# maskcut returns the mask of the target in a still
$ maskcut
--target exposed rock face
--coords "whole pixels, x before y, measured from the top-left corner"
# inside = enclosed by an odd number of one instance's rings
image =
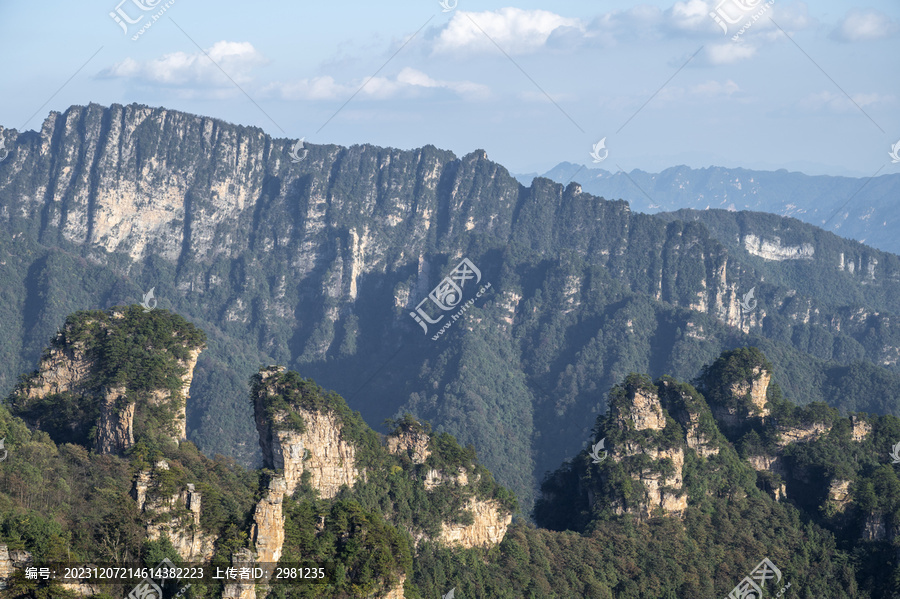
[[[46,355],[39,363],[37,375],[30,378],[28,386],[17,391],[20,396],[28,400],[41,399],[49,395],[61,393],[69,391],[78,394],[87,392],[85,386],[86,380],[91,370],[92,363],[86,354],[84,342],[75,342],[63,345],[53,344]],[[56,340],[60,343],[64,335],[59,334]]]
[[[764,240],[752,234],[747,234],[743,240],[745,249],[752,254],[771,261],[798,260],[812,260],[814,256],[814,245],[806,243],[797,246],[782,246],[780,237],[774,237],[772,241]]]
[[[747,460],[756,471],[767,471],[778,474],[783,475],[784,473],[783,465],[780,456],[773,456],[762,454],[764,455],[756,455],[748,456]]]
[[[749,379],[735,382],[731,385],[729,392],[737,405],[710,404],[710,407],[719,426],[724,429],[737,429],[744,425],[746,420],[752,418],[760,418],[765,419],[770,413],[766,407],[767,399],[767,391],[771,378],[771,372],[759,366],[755,366]]]
[[[621,502],[616,508],[617,514],[632,513],[641,518],[649,517],[657,507],[668,513],[680,514],[687,506],[687,498],[683,490],[683,477],[684,451],[682,447],[658,447],[656,441],[643,440],[647,433],[665,430],[667,413],[663,407],[656,386],[650,387],[643,384],[627,384],[625,400],[618,400],[612,408],[617,427],[629,437],[625,442],[610,449],[610,458],[617,462],[627,462],[626,469],[633,480],[640,484],[645,494],[639,506],[626,506]],[[628,458],[645,454],[656,462],[668,459],[675,468],[668,474],[661,472],[664,468],[635,466],[636,461]],[[681,416],[689,420],[686,410],[682,409]],[[596,498],[590,493],[589,503],[593,504]],[[634,433],[640,433],[636,439]]]
[[[460,467],[456,474],[448,474],[441,470],[431,469],[427,472],[424,481],[425,490],[432,490],[438,486],[449,482],[459,486],[464,486],[469,484],[468,474],[466,468]],[[477,482],[479,478],[477,475],[473,482]]]
[[[267,491],[256,507],[251,533],[251,537],[255,545],[259,562],[269,565],[277,563],[281,557],[285,534],[284,529],[285,517],[282,510],[282,503],[287,487],[285,479],[281,477],[273,477],[270,481]]]
[[[870,424],[861,418],[855,415],[850,416],[852,430],[851,435],[851,440],[858,442],[865,440],[866,436],[871,432],[872,428]]]
[[[792,443],[799,442],[804,442],[816,439],[830,429],[823,423],[813,423],[804,427],[778,427],[780,438],[775,444],[782,448]]]
[[[864,523],[861,538],[868,541],[877,541],[886,539],[886,528],[884,515],[879,512],[873,512],[868,515]]]
[[[291,495],[300,483],[304,472],[310,472],[310,483],[324,499],[334,497],[343,485],[352,486],[361,474],[355,466],[356,448],[345,440],[338,420],[333,413],[307,410],[296,406],[289,408],[296,414],[300,416],[305,424],[305,432],[298,432],[289,428],[289,414],[283,410],[268,414],[266,407],[267,394],[278,394],[277,390],[264,383],[255,400],[255,415],[265,467],[283,471],[287,494]],[[273,367],[260,373],[264,382],[273,374],[283,372],[284,367]]]
[[[625,457],[644,454],[656,461],[667,459],[671,460],[675,470],[670,474],[666,475],[653,468],[641,469],[630,473],[631,478],[641,484],[646,494],[646,500],[636,509],[632,508],[626,509],[623,505],[617,508],[617,513],[632,513],[643,519],[649,518],[657,508],[661,508],[667,514],[680,515],[687,507],[687,495],[683,490],[683,476],[684,454],[681,448],[662,450],[654,448],[644,448],[637,444],[628,443],[621,451],[617,450],[611,453],[614,460],[620,461]]]
[[[621,422],[625,423],[626,419],[631,421],[637,430],[662,430],[665,426],[665,419],[659,399],[656,393],[642,388],[629,389],[629,397],[631,405],[628,411],[621,414]]]
[[[847,506],[851,501],[849,488],[852,481],[836,479],[831,481],[828,494],[828,500],[834,503],[838,511],[841,512],[845,510]]]
[[[146,528],[149,540],[157,540],[167,535],[174,547],[186,562],[199,562],[211,559],[214,549],[214,538],[204,533],[200,525],[201,505],[201,494],[196,491],[193,484],[188,484],[181,491],[169,496],[160,496],[155,491],[159,471],[168,470],[170,466],[164,461],[159,461],[152,471],[139,471],[133,485],[132,496],[137,502],[139,512],[147,519]]]
[[[701,411],[704,411],[704,415],[711,418],[711,414],[705,402],[697,402],[686,390],[677,387],[670,379],[661,381],[663,392],[659,398],[662,406],[683,428],[685,432],[685,440],[688,447],[694,450],[701,458],[719,454],[719,449],[717,440],[701,429]]]
[[[387,447],[389,452],[395,455],[408,455],[414,464],[419,464],[424,463],[430,454],[428,447],[429,441],[429,436],[424,433],[418,433],[405,431],[387,438]]]
[[[701,457],[707,457],[719,454],[719,449],[714,440],[710,439],[700,430],[699,421],[699,414],[694,413],[689,415],[689,419],[685,427],[686,441],[688,447],[692,449]]]
[[[135,402],[128,402],[125,396],[126,391],[125,387],[102,388],[100,402],[103,407],[101,411],[97,429],[97,436],[94,449],[99,453],[116,453],[134,445],[133,422],[136,406]],[[117,404],[125,406],[117,410]]]
[[[83,341],[66,342],[66,338],[72,334],[71,326],[67,325],[66,334],[60,333],[40,362],[36,374],[29,379],[27,384],[15,391],[16,400],[24,405],[54,394],[69,393],[100,405],[99,415],[96,422],[96,436],[93,440],[94,448],[98,453],[120,453],[134,445],[133,422],[137,405],[135,401],[125,398],[129,390],[124,386],[94,388],[90,386],[94,364]],[[180,395],[171,393],[167,390],[153,390],[147,393],[146,401],[154,406],[176,400],[179,404],[179,409],[170,425],[174,432],[173,438],[176,442],[186,439],[186,405],[197,359],[203,348],[190,349],[187,358],[176,363],[185,370],[181,378]],[[124,317],[120,312],[113,311],[110,316],[114,320]],[[101,330],[108,330],[108,324],[100,321]],[[97,322],[88,320],[87,325]]]
[[[760,367],[753,368],[753,375],[750,380],[737,382],[732,386],[731,391],[735,397],[746,397],[749,393],[749,400],[752,405],[757,411],[758,416],[764,417],[769,415],[769,411],[766,407],[767,397],[767,391],[771,378],[771,373]]]
[[[33,563],[33,559],[31,553],[23,550],[9,550],[7,545],[0,543],[0,590],[7,588],[7,580],[14,574],[16,570],[21,570]]]
[[[222,599],[257,599],[256,588],[256,584],[252,581],[236,581],[225,584]],[[232,565],[237,568],[246,567],[252,568],[256,566],[256,561],[252,552],[248,549],[243,549],[232,555]]]
[[[512,519],[512,515],[502,509],[497,502],[472,499],[466,504],[465,509],[473,513],[474,517],[473,523],[469,525],[443,523],[439,540],[445,544],[457,544],[466,548],[479,547],[488,547],[500,544]]]
[[[387,594],[381,596],[381,599],[405,599],[404,586],[406,579],[406,575],[401,575],[399,580],[396,586],[390,590]]]

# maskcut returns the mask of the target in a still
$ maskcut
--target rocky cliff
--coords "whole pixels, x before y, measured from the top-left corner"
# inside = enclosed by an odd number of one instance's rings
[[[99,453],[121,453],[135,444],[134,420],[138,411],[153,415],[161,429],[175,442],[186,439],[186,408],[195,365],[204,346],[202,334],[179,317],[163,313],[145,314],[138,305],[101,311],[79,313],[68,320],[44,354],[35,372],[21,382],[9,399],[13,411],[35,426],[47,430],[59,440],[89,444]],[[141,329],[149,326],[158,327],[156,340]],[[128,347],[138,343],[145,344],[137,351],[129,351]]]
[[[158,540],[166,536],[184,561],[194,563],[207,561],[212,558],[215,538],[203,531],[200,520],[202,507],[200,494],[193,483],[173,484],[168,462],[161,460],[151,469],[138,472],[132,486],[132,496],[135,500],[149,540]]]
[[[447,545],[457,544],[465,548],[482,547],[490,548],[499,544],[503,539],[512,520],[512,514],[496,502],[470,499],[464,509],[472,514],[472,522],[468,524],[460,524],[444,523],[438,540]]]
[[[230,375],[226,364],[282,363],[305,367],[320,383],[350,396],[381,365],[377,357],[405,346],[411,359],[393,361],[382,376],[368,382],[366,399],[355,406],[374,422],[406,409],[487,450],[488,466],[526,498],[542,473],[578,451],[597,397],[650,356],[650,365],[676,364],[681,378],[692,376],[709,352],[747,340],[736,331],[749,331],[843,364],[862,355],[880,365],[895,365],[900,357],[900,332],[889,301],[899,270],[894,260],[863,248],[845,252],[846,265],[874,273],[858,279],[868,287],[845,285],[847,269],[822,284],[841,296],[802,289],[789,269],[838,259],[817,243],[811,260],[769,260],[747,252],[743,241],[752,233],[769,255],[790,257],[806,243],[787,232],[735,231],[736,249],[696,222],[666,222],[583,192],[578,184],[562,186],[540,178],[525,188],[480,150],[460,157],[430,146],[409,151],[369,146],[307,145],[306,158],[295,164],[288,156],[294,140],[270,138],[261,130],[159,108],[93,104],[51,114],[38,132],[3,131],[11,155],[0,164],[0,224],[16,236],[10,247],[29,247],[28,253],[0,247],[5,277],[10,277],[39,304],[25,314],[21,297],[0,306],[15,315],[0,331],[12,338],[26,331],[27,343],[0,344],[0,387],[11,388],[22,364],[33,364],[38,340],[57,327],[63,307],[47,299],[67,292],[41,280],[64,279],[81,305],[105,305],[157,285],[161,301],[216,324],[221,338],[208,354],[198,398],[211,410],[199,417],[193,437],[202,449],[254,462],[245,442],[252,432],[240,383],[224,394],[219,379]],[[446,407],[445,389],[429,389],[422,365],[421,329],[409,316],[456,264],[448,259],[471,258],[496,289],[478,305],[487,330],[497,331],[498,365],[548,374],[540,383],[554,396],[565,395],[555,412],[541,394],[496,389],[484,398],[489,407],[476,413],[470,402]],[[616,311],[652,314],[616,339],[603,329]],[[127,444],[127,426],[113,418],[104,423],[106,447]],[[525,420],[515,428],[515,447],[497,435],[507,409]],[[426,393],[439,397],[429,414],[412,409],[413,395]],[[591,355],[583,341],[611,354],[601,362],[581,364],[576,356]],[[567,341],[551,348],[517,340],[560,335]],[[439,379],[465,378],[449,354]],[[854,306],[856,292],[880,300],[876,310]],[[460,411],[490,424],[476,428],[448,416]],[[740,302],[754,288],[760,306],[746,311]],[[555,389],[569,367],[581,379]],[[103,402],[119,402],[118,386],[111,385]],[[468,380],[460,390],[473,393],[482,381]],[[642,301],[619,303],[630,291]],[[455,352],[455,341],[435,350]],[[80,281],[110,280],[99,287]],[[812,393],[798,383],[795,395]],[[531,481],[516,474],[528,470]]]
[[[332,498],[342,486],[352,486],[361,475],[356,466],[356,449],[344,436],[339,417],[333,412],[326,409],[317,409],[303,402],[303,394],[282,381],[283,367],[271,367],[260,372],[254,390],[255,417],[265,466],[283,473],[287,494],[291,495],[303,479],[304,474],[308,474],[309,483],[324,498]],[[291,398],[285,400],[282,393],[293,393]]]
[[[285,518],[282,509],[283,500],[287,491],[286,481],[283,477],[277,476],[271,479],[264,495],[255,509],[250,535],[256,549],[257,561],[270,566],[280,561],[285,534],[284,529]]]

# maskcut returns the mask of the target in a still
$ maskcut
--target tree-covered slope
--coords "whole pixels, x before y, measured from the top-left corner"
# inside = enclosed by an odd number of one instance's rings
[[[309,145],[307,158],[295,165],[288,158],[292,140],[272,139],[259,130],[159,108],[91,105],[51,114],[40,132],[18,132],[15,150],[0,168],[0,389],[13,390],[18,373],[29,369],[70,312],[136,302],[153,287],[160,308],[171,309],[205,330],[207,349],[200,355],[191,386],[187,436],[205,453],[234,456],[247,466],[260,464],[247,397],[249,379],[261,364],[282,363],[341,393],[371,423],[410,412],[475,447],[499,480],[514,490],[528,510],[540,475],[580,449],[593,419],[606,410],[607,391],[632,371],[689,380],[722,351],[753,343],[771,355],[786,397],[797,403],[824,400],[837,407],[895,414],[900,406],[898,308],[900,265],[895,257],[858,245],[840,261],[840,252],[817,248],[817,271],[799,269],[797,261],[761,261],[691,219],[670,221],[632,212],[625,201],[610,201],[539,178],[525,188],[480,150],[462,157],[430,146],[410,151],[366,146]],[[425,332],[412,316],[419,305],[443,325],[457,313],[438,309],[429,295],[466,258],[481,273],[455,296],[466,309],[443,335],[435,324]],[[761,228],[754,235],[769,242],[781,223]],[[752,289],[759,304],[745,311],[740,303]]]
[[[235,563],[317,564],[326,568],[327,580],[314,584],[249,589],[272,598],[439,598],[449,593],[477,599],[547,598],[633,599],[725,596],[767,559],[778,571],[778,579],[759,582],[772,595],[785,587],[797,596],[834,599],[895,597],[900,567],[896,561],[900,482],[888,451],[900,436],[900,418],[857,414],[845,418],[823,403],[795,406],[783,398],[772,361],[758,349],[746,346],[710,359],[692,383],[627,373],[609,393],[607,414],[597,416],[590,446],[547,477],[534,513],[536,525],[521,517],[509,526],[517,501],[478,460],[474,449],[408,415],[386,423],[387,435],[379,435],[339,395],[284,367],[262,367],[252,379],[250,396],[265,468],[251,472],[228,458],[207,459],[190,441],[173,441],[166,421],[143,430],[132,447],[121,453],[99,453],[89,446],[90,437],[71,443],[58,425],[41,431],[42,421],[27,423],[0,405],[0,433],[8,453],[0,465],[0,543],[11,552],[27,551],[37,565],[51,561],[155,565],[165,557],[177,564],[203,563],[225,567]],[[146,376],[153,364],[164,370],[179,334],[198,343],[202,333],[166,310],[147,312],[136,307],[72,315],[63,335],[90,348],[112,343],[127,331],[158,331],[142,339],[132,367]],[[21,566],[14,566],[6,597],[90,597],[88,592],[24,577]],[[187,599],[246,596],[218,581],[196,581],[181,595]],[[119,362],[116,352],[97,352],[95,373],[112,373]],[[123,375],[126,388],[144,388],[155,377]],[[463,347],[462,372],[476,362],[479,347]],[[120,596],[129,589],[106,585],[94,595],[99,599]],[[23,377],[19,392],[49,372],[40,370]],[[56,363],[61,373],[80,361],[74,353]],[[340,472],[351,476],[344,485],[331,484]],[[85,378],[86,385],[105,386],[106,379]],[[195,556],[194,545],[209,546]],[[285,493],[285,481],[297,483]]]

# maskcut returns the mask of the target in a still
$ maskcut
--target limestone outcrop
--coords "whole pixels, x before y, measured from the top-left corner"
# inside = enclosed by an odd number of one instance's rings
[[[224,585],[222,599],[257,599],[256,584],[252,581],[246,581],[238,580],[233,582],[229,582]],[[256,558],[250,550],[245,548],[236,552],[232,557],[232,565],[237,568],[252,568],[256,566]]]
[[[680,515],[687,507],[687,495],[683,488],[684,453],[682,448],[664,449],[645,447],[635,443],[627,443],[621,448],[611,452],[612,459],[618,461],[630,456],[645,455],[652,459],[655,463],[653,467],[640,467],[629,472],[632,479],[640,483],[645,494],[644,500],[636,507],[617,506],[617,514],[632,513],[643,519],[649,518],[660,507],[665,514]],[[658,462],[668,459],[671,469],[665,468]]]
[[[663,444],[660,434],[667,426],[667,412],[662,405],[657,387],[647,381],[627,380],[621,396],[613,402],[610,408],[613,420],[619,431],[619,440],[609,448],[609,458],[615,462],[623,463],[630,477],[641,485],[642,496],[636,503],[632,502],[627,505],[622,497],[613,499],[617,504],[615,510],[618,514],[631,513],[642,519],[649,518],[658,508],[667,514],[680,515],[687,508],[687,497],[683,487],[684,446]],[[591,496],[589,501],[593,504],[598,498]],[[672,388],[664,387],[668,393]]]
[[[634,428],[638,430],[662,430],[665,426],[665,419],[660,401],[656,392],[639,387],[629,390],[630,407],[627,412],[621,414],[623,424],[626,419],[632,423]]]
[[[850,490],[851,481],[839,479],[835,479],[830,482],[828,494],[828,501],[834,504],[836,511],[843,512],[852,500]]]
[[[464,508],[473,514],[473,521],[470,525],[443,523],[439,539],[443,543],[449,545],[460,545],[466,548],[479,547],[488,547],[500,544],[512,519],[512,515],[502,508],[498,502],[470,499]]]
[[[264,466],[283,472],[287,494],[291,495],[300,483],[304,474],[309,472],[309,483],[324,498],[334,497],[343,485],[352,486],[361,474],[355,466],[356,448],[344,438],[341,422],[335,413],[326,409],[313,409],[305,407],[301,396],[294,405],[278,400],[287,387],[277,379],[286,370],[282,367],[271,367],[260,372],[259,381],[255,388],[255,417],[262,451]]]
[[[428,448],[429,442],[429,435],[423,432],[403,431],[397,434],[389,436],[386,441],[386,445],[389,452],[395,455],[405,455],[409,457],[414,464],[421,464],[425,462],[431,453]]]
[[[135,478],[132,489],[132,496],[138,504],[138,509],[145,521],[148,538],[155,541],[166,535],[181,557],[188,562],[200,562],[210,560],[213,554],[215,539],[203,531],[200,524],[201,506],[201,495],[195,488],[194,484],[189,483],[172,494],[160,494],[160,480],[169,469],[169,465],[165,460],[161,460],[150,470],[140,471]]]
[[[95,338],[109,334],[125,317],[126,308],[119,307],[75,323],[67,322],[44,354],[35,373],[18,386],[11,396],[13,411],[35,427],[41,428],[45,420],[55,416],[52,406],[33,410],[32,406],[41,406],[43,402],[60,401],[53,396],[67,395],[80,405],[90,420],[66,423],[65,429],[95,432],[93,438],[87,440],[99,454],[121,453],[135,444],[134,420],[136,411],[143,405],[154,406],[170,406],[173,410],[171,422],[165,423],[166,429],[176,442],[186,439],[186,405],[196,363],[204,345],[184,344],[185,358],[174,360],[182,372],[178,389],[146,389],[139,391],[122,384],[96,385],[97,358],[89,343],[82,339],[86,332]]]
[[[285,479],[279,476],[271,478],[266,492],[256,507],[251,532],[251,537],[255,546],[258,562],[270,566],[280,561],[285,536],[284,525],[285,521],[282,506],[287,487]]]
[[[851,427],[851,439],[856,442],[860,442],[864,440],[872,430],[872,426],[867,421],[856,415],[850,415]]]
[[[0,544],[0,590],[7,588],[7,580],[14,574],[16,570],[21,570],[33,563],[33,558],[31,553],[23,550],[10,550],[6,544]]]
[[[769,241],[752,234],[744,235],[743,241],[744,247],[750,254],[761,257],[770,261],[799,260],[813,260],[815,251],[814,245],[808,243],[804,243],[796,246],[788,246],[782,245],[780,237],[775,237]]]
[[[805,426],[785,427],[777,427],[780,438],[776,443],[779,448],[783,448],[792,443],[801,442],[807,442],[818,438],[829,431],[830,427],[824,423],[818,422],[814,422]]]
[[[720,402],[711,402],[710,407],[719,427],[725,430],[733,430],[741,428],[749,418],[760,418],[764,421],[771,414],[766,406],[767,400],[767,392],[772,376],[770,371],[758,365],[753,367],[752,372],[747,379],[732,382],[725,392],[729,397]]]

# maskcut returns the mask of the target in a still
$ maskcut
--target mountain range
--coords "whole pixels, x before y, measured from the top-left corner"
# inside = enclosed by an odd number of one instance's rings
[[[578,182],[587,193],[608,198],[627,198],[633,210],[649,214],[684,209],[704,210],[755,211],[788,216],[892,253],[900,253],[900,244],[892,232],[900,225],[895,207],[900,198],[900,174],[892,171],[890,158],[886,156],[885,163],[868,178],[822,175],[810,176],[799,172],[750,170],[741,168],[710,167],[697,169],[681,166],[669,168],[659,173],[650,173],[639,170],[614,172],[563,162],[541,175],[559,183]],[[537,173],[514,175],[523,185],[529,185]]]
[[[881,596],[893,575],[894,501],[889,454],[900,408],[900,257],[788,217],[751,211],[689,210],[650,214],[631,210],[640,200],[632,188],[608,199],[539,176],[524,186],[480,149],[461,157],[429,145],[415,150],[306,144],[301,160],[292,157],[293,140],[271,138],[261,130],[161,108],[91,104],[48,115],[40,131],[0,132],[9,153],[0,169],[0,392],[15,395],[50,356],[72,361],[68,329],[83,330],[85,311],[100,324],[84,329],[84,341],[123,317],[133,327],[158,327],[140,314],[178,314],[173,330],[202,331],[202,351],[174,350],[180,363],[130,394],[128,356],[155,364],[151,350],[123,342],[90,362],[100,371],[72,392],[37,404],[7,401],[18,435],[34,434],[42,452],[75,445],[94,455],[123,455],[113,478],[134,491],[128,468],[152,488],[157,477],[190,510],[189,488],[167,483],[160,459],[200,475],[211,456],[223,455],[238,498],[195,542],[231,562],[254,532],[246,528],[264,497],[297,496],[284,459],[274,457],[265,413],[302,430],[314,412],[336,412],[362,447],[380,438],[366,427],[382,422],[383,445],[400,430],[452,436],[451,464],[499,484],[480,491],[520,518],[497,538],[518,539],[495,563],[506,573],[450,568],[473,596],[495,597],[466,575],[507,581],[557,551],[591,570],[564,584],[556,561],[518,587],[536,597],[555,596],[697,596],[727,592],[778,544],[775,537],[741,556],[707,525],[676,527],[713,514],[725,531],[760,526],[763,512],[791,531],[778,559],[820,596]],[[438,540],[437,521],[466,526],[465,502],[435,508],[439,517],[415,529],[401,505],[387,506],[390,489],[362,491],[346,462],[334,480],[313,487],[331,501],[345,484],[365,510],[379,512],[413,544],[420,533]],[[401,549],[392,565],[360,580],[394,591],[401,574],[432,594],[451,578],[430,579],[422,564],[443,568],[460,557],[437,548],[430,559],[420,552],[409,567]],[[666,575],[628,561],[628,555],[663,556],[665,542],[676,538],[695,547]],[[301,388],[296,400],[260,407],[259,388],[267,371]],[[183,403],[134,411],[132,428],[120,426],[131,400],[156,388],[180,395]],[[357,472],[391,472],[389,457],[340,448]],[[296,376],[341,395],[341,401],[317,399]],[[602,439],[611,460],[594,465],[589,457]],[[200,451],[188,454],[159,440],[163,433]],[[814,572],[807,561],[834,559],[834,568]],[[9,505],[15,515],[30,505],[26,493]],[[652,544],[623,521],[650,527]],[[135,450],[140,430],[159,439]],[[138,555],[142,533],[138,525],[129,551]],[[415,467],[404,469],[410,480],[429,479]],[[66,469],[89,464],[75,451]],[[190,370],[190,380],[170,378],[178,369]],[[719,360],[736,365],[711,376]],[[892,566],[876,571],[869,558]],[[450,469],[444,475],[467,487]]]

